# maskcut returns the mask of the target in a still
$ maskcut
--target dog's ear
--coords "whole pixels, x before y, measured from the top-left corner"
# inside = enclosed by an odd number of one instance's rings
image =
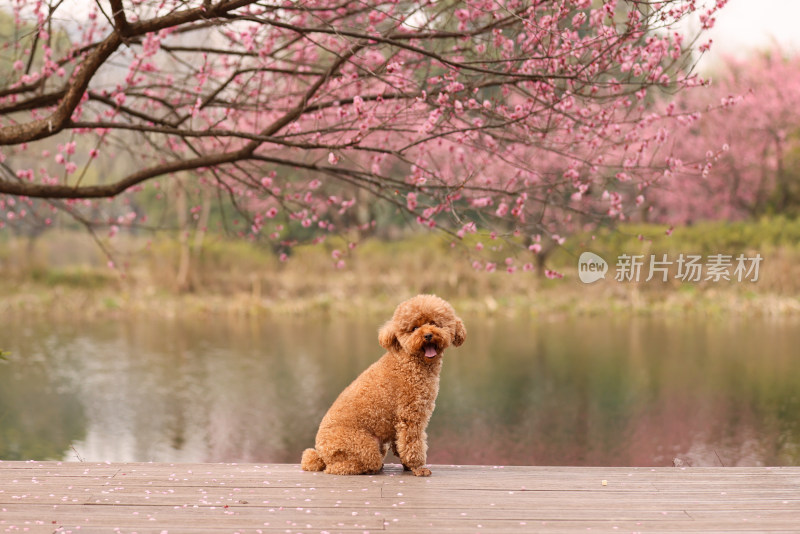
[[[461,319],[457,317],[455,329],[453,336],[452,344],[457,347],[463,344],[465,340],[466,336],[466,329]]]
[[[395,325],[393,321],[389,321],[380,328],[378,337],[380,345],[387,350],[399,351],[401,348],[398,339],[397,340]]]

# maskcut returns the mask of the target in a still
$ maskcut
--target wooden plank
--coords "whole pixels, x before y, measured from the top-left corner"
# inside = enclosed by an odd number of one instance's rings
[[[16,462],[0,461],[0,478],[12,478],[18,476],[36,476],[34,475],[68,476],[113,477],[120,469],[119,464],[103,463],[50,462]]]
[[[27,495],[19,497],[13,496],[7,499],[0,497],[0,507],[11,504],[24,503],[32,505],[41,504],[73,504],[78,505],[87,503],[91,497],[90,493],[86,495],[80,494],[69,494],[57,493],[59,494],[35,495]]]
[[[305,533],[327,533],[331,534],[344,533],[375,534],[381,532],[415,533],[440,532],[450,532],[466,534],[506,534],[510,532],[533,532],[551,534],[606,532],[678,532],[668,526],[660,525],[653,527],[648,524],[638,524],[628,525],[619,523],[612,525],[601,525],[572,522],[570,523],[547,523],[543,525],[523,526],[517,524],[503,525],[484,525],[481,529],[465,530],[459,525],[442,526],[422,528],[418,526],[366,530],[358,528],[346,529],[341,527],[328,529],[288,529],[284,527],[235,528],[214,528],[210,526],[198,527],[186,527],[165,531],[158,527],[138,527],[134,529],[120,528],[83,526],[79,528],[66,526],[56,530],[51,526],[43,526],[29,525],[24,527],[24,534],[232,534],[257,534],[278,532]],[[739,534],[768,532],[772,534],[797,534],[797,527],[763,529],[757,528],[722,529],[709,525],[701,525],[695,530],[680,530],[687,534],[707,534],[711,532],[718,534]],[[15,532],[23,532],[22,528]]]
[[[383,532],[396,533],[426,533],[451,532],[465,534],[476,534],[522,532],[552,533],[599,532],[663,532],[689,534],[764,532],[798,534],[797,521],[784,521],[767,524],[734,524],[726,522],[691,522],[679,525],[666,522],[628,521],[542,521],[538,522],[518,521],[487,521],[454,522],[452,521],[424,520],[403,521],[386,525]]]
[[[401,532],[497,532],[521,531],[564,532],[580,530],[682,532],[762,532],[797,531],[800,524],[800,468],[575,468],[555,467],[433,466],[434,477],[417,478],[395,466],[388,466],[383,473],[371,476],[345,477],[303,472],[295,465],[211,464],[76,464],[53,462],[0,462],[0,532],[80,532],[161,532],[201,533],[277,531],[302,532],[392,531]]]
[[[632,509],[616,510],[605,508],[584,508],[573,510],[566,507],[526,509],[495,509],[487,510],[463,508],[457,509],[442,508],[438,509],[388,508],[380,506],[356,506],[344,504],[336,506],[330,503],[321,506],[316,503],[306,503],[306,506],[265,506],[261,505],[215,506],[200,507],[177,505],[86,505],[73,506],[55,505],[43,505],[36,511],[29,505],[7,505],[3,507],[3,519],[27,519],[33,513],[41,519],[77,520],[87,515],[101,516],[174,515],[186,510],[196,513],[214,514],[214,510],[223,510],[242,517],[267,516],[279,511],[303,516],[320,515],[341,517],[373,516],[389,521],[395,519],[424,517],[434,519],[448,519],[462,521],[475,519],[498,520],[636,520],[659,521],[690,521],[694,518],[682,509],[658,511],[650,509]],[[788,511],[753,510],[751,515],[784,514],[779,516],[785,518],[789,515]]]
[[[471,509],[424,509],[371,507],[346,505],[321,507],[315,503],[302,506],[208,506],[204,507],[151,505],[142,506],[122,505],[45,506],[36,511],[37,518],[43,520],[76,521],[88,516],[125,518],[119,522],[134,521],[140,517],[159,517],[179,515],[187,513],[217,515],[219,511],[242,518],[288,515],[301,517],[352,518],[375,517],[391,523],[395,520],[423,518],[458,521],[483,520],[517,520],[540,521],[590,520],[601,521],[660,521],[675,522],[692,521],[691,517],[683,510],[654,511],[649,509],[631,510],[615,510],[603,508],[583,508],[575,510],[564,507],[520,510],[498,509],[489,510]],[[3,512],[3,519],[29,519],[31,514],[31,506],[8,505]],[[773,511],[754,511],[753,515],[760,514],[764,516],[781,513]]]
[[[736,496],[712,494],[683,494],[679,492],[668,494],[616,494],[584,493],[577,495],[571,492],[530,492],[513,498],[505,496],[491,496],[487,498],[469,494],[462,497],[446,495],[435,499],[427,499],[416,497],[405,497],[394,499],[382,499],[381,502],[390,507],[423,508],[449,507],[459,509],[477,507],[485,510],[494,508],[523,509],[531,507],[553,507],[557,506],[574,507],[576,503],[589,503],[593,506],[601,506],[614,509],[635,509],[648,508],[657,510],[674,508],[687,509],[706,509],[713,510],[737,507],[752,509],[774,508],[779,509],[797,509],[800,505],[800,498],[787,499],[783,494],[772,498],[766,498],[755,493],[744,496]]]
[[[191,506],[123,506],[83,505],[79,506],[47,506],[35,511],[36,517],[31,517],[31,509],[7,508],[3,512],[3,521],[24,520],[37,520],[49,524],[133,527],[140,525],[152,525],[164,528],[197,527],[213,524],[215,528],[240,526],[252,528],[267,526],[286,528],[301,524],[303,528],[382,528],[384,519],[369,510],[337,509],[320,509],[309,507],[243,507],[233,508],[222,506],[195,507]]]
[[[380,487],[369,488],[352,491],[344,488],[322,488],[318,490],[314,488],[251,488],[227,490],[187,487],[165,488],[126,488],[115,488],[111,491],[96,491],[86,502],[90,504],[147,504],[155,502],[166,504],[218,505],[255,504],[277,504],[289,506],[304,502],[328,502],[332,503],[351,502],[362,503],[366,500],[375,500],[381,497]]]
[[[65,473],[108,472],[112,476],[117,473],[160,474],[165,473],[177,475],[192,474],[212,474],[216,476],[249,473],[255,474],[323,476],[327,478],[340,478],[318,473],[303,472],[297,464],[182,463],[106,463],[34,461],[17,462],[0,461],[0,476],[6,470],[24,470],[48,472],[58,475]],[[746,476],[757,474],[784,474],[799,477],[797,467],[694,467],[690,468],[638,467],[580,467],[558,466],[506,466],[438,465],[433,467],[434,473],[439,472],[444,477],[462,476],[466,474],[481,475],[491,474],[493,478],[523,476],[540,476],[547,477],[552,475],[586,477],[596,476],[601,473],[624,475],[633,474],[645,474],[657,477],[676,476],[683,472],[693,476],[723,477]],[[373,476],[384,476],[388,474],[409,474],[396,464],[386,464],[383,473]],[[369,476],[345,477],[346,478],[371,478]]]
[[[164,529],[148,527],[138,527],[134,529],[112,529],[108,527],[90,527],[84,526],[79,529],[66,527],[54,531],[53,526],[25,526],[25,534],[233,534],[252,534],[275,533],[322,533],[337,534],[341,533],[376,534],[382,532],[414,533],[441,532],[449,532],[471,534],[473,531],[463,530],[461,526],[439,527],[435,530],[423,529],[416,526],[408,529],[388,527],[384,530],[345,529],[341,528],[319,530],[309,529],[293,529],[264,527],[258,528],[214,528],[210,526],[195,528],[184,527],[176,530],[169,530],[165,533]],[[651,527],[647,524],[628,526],[616,524],[612,526],[599,526],[595,524],[573,523],[548,523],[544,525],[527,526],[513,525],[496,528],[484,528],[474,530],[475,534],[506,534],[510,532],[532,532],[548,534],[565,534],[601,532],[660,532],[673,533],[678,531],[665,526]],[[737,534],[769,532],[771,534],[797,534],[798,530],[794,527],[767,530],[756,528],[748,530],[738,529],[734,530],[715,529],[712,524],[707,530],[680,530],[686,534],[707,534],[711,532],[718,534]]]

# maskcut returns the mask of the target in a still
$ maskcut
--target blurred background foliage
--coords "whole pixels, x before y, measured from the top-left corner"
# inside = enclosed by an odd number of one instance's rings
[[[612,309],[635,312],[700,310],[713,313],[755,311],[762,314],[798,310],[800,290],[800,220],[784,216],[735,223],[718,221],[677,228],[668,236],[663,225],[631,224],[612,229],[572,236],[561,246],[537,255],[527,249],[522,239],[503,239],[475,234],[459,240],[442,233],[407,231],[407,235],[395,239],[336,236],[321,244],[294,247],[292,255],[282,260],[281,252],[260,243],[230,238],[224,233],[208,233],[199,247],[191,250],[188,291],[179,289],[183,245],[175,233],[163,232],[155,236],[118,235],[114,238],[113,269],[105,252],[86,231],[66,228],[32,237],[3,235],[0,239],[0,314],[26,311],[38,313],[97,314],[138,310],[172,313],[229,311],[239,313],[291,312],[336,310],[391,309],[398,299],[420,292],[433,292],[473,310],[493,312],[502,309],[539,312],[600,313]],[[614,281],[617,258],[622,255],[666,256],[674,263],[680,254],[713,255],[762,255],[758,282],[717,281],[685,282],[676,278],[674,264],[668,281],[652,280],[646,283],[647,262],[639,283]],[[602,256],[610,266],[605,279],[588,286],[577,280],[578,256],[586,249]],[[564,274],[564,279],[550,279],[542,275],[543,267]],[[532,272],[523,271],[523,265],[538,259],[545,261]],[[495,272],[486,271],[486,263],[495,264]],[[472,263],[478,257],[481,266],[477,270]]]

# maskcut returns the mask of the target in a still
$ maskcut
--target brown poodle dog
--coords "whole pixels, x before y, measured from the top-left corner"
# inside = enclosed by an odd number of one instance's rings
[[[406,468],[418,476],[428,476],[432,473],[425,467],[427,448],[425,429],[433,412],[438,391],[443,351],[451,345],[459,346],[465,341],[466,331],[462,321],[448,302],[433,295],[419,295],[399,304],[390,320],[379,330],[379,342],[388,352],[359,376],[340,394],[322,420],[316,438],[315,447],[304,451],[301,464],[303,470],[345,475],[376,473],[382,469],[384,459],[390,446]]]

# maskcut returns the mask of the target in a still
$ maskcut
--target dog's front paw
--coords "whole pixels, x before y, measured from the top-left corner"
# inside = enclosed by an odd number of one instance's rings
[[[431,475],[431,470],[425,467],[419,467],[417,468],[413,468],[411,469],[413,473],[415,476],[426,477]]]

